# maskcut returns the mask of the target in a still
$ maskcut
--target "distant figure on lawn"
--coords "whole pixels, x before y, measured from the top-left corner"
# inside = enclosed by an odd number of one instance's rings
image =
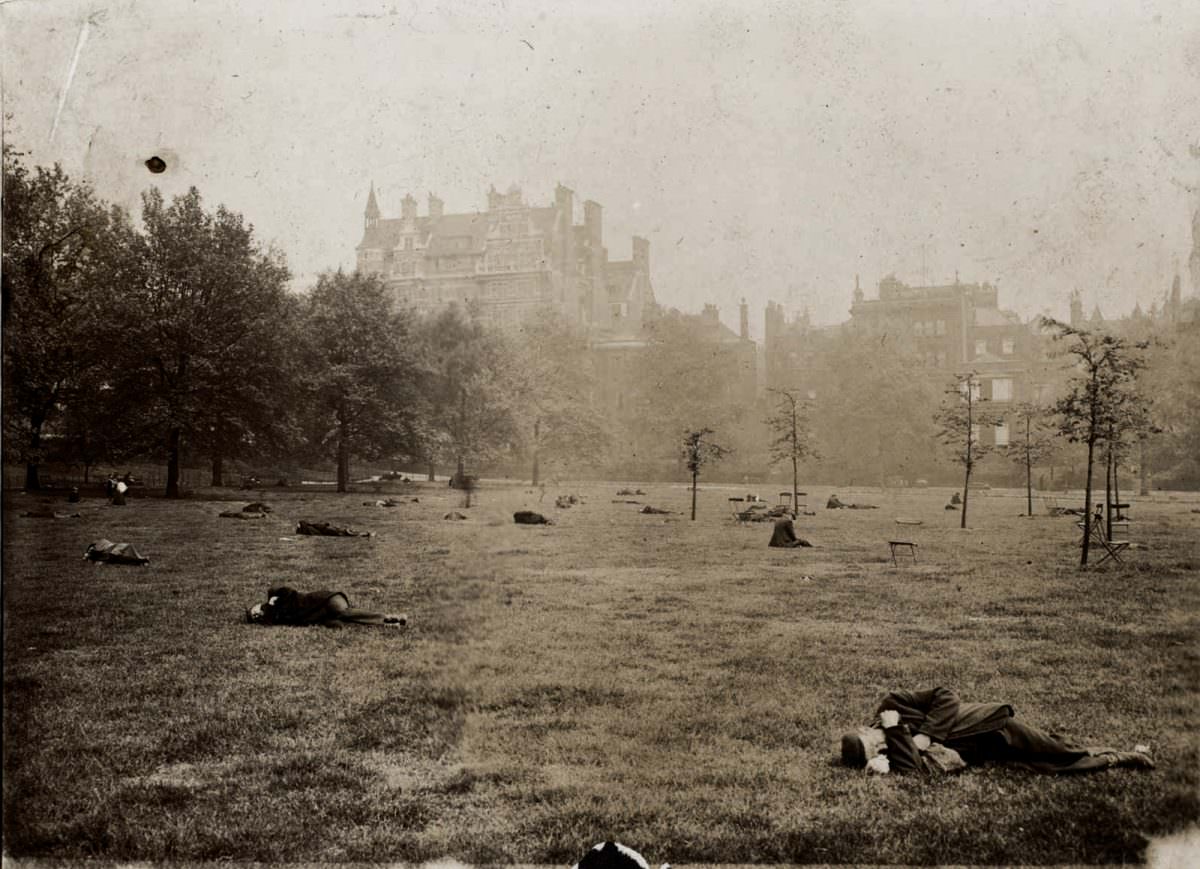
[[[296,626],[319,625],[335,627],[343,623],[363,625],[377,625],[400,628],[407,624],[407,614],[386,614],[354,608],[345,593],[325,590],[303,593],[286,586],[281,586],[269,589],[267,602],[253,605],[246,612],[246,621],[250,623]]]
[[[84,559],[99,563],[132,565],[141,566],[149,563],[150,559],[140,554],[132,544],[124,542],[115,543],[106,539],[101,539],[89,545],[85,553]]]
[[[610,841],[596,844],[572,869],[650,869],[647,861],[636,851],[622,844]],[[670,869],[669,864],[664,863],[659,869]]]
[[[830,510],[835,509],[877,509],[876,505],[863,505],[852,503],[850,504],[842,503],[836,494],[831,494],[826,504],[826,509]]]
[[[769,543],[769,547],[785,548],[802,547],[811,547],[812,545],[808,540],[796,536],[793,519],[785,517],[775,521],[772,536]]]
[[[312,522],[305,520],[300,520],[296,527],[295,533],[302,535],[346,537],[372,537],[372,532],[361,532],[352,530],[346,527],[336,526],[326,522]]]
[[[523,510],[514,512],[513,516],[515,524],[538,525],[554,525],[555,523],[541,514],[533,511]]]
[[[113,493],[111,497],[111,504],[115,506],[122,506],[126,505],[126,496],[125,494],[128,489],[128,485],[122,480],[118,480],[113,485]]]
[[[955,771],[989,762],[1009,765],[1036,772],[1055,774],[1090,773],[1117,767],[1153,769],[1154,764],[1145,746],[1125,753],[1111,748],[1078,746],[1057,735],[1044,732],[1018,718],[1010,704],[961,702],[955,691],[940,687],[924,690],[891,692],[880,703],[870,724],[844,734],[841,741],[841,757],[847,765],[867,768],[869,772],[926,774]]]

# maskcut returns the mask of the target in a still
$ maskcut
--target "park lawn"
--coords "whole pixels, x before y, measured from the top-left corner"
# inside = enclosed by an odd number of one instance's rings
[[[637,500],[680,513],[642,516],[637,505],[616,503],[618,484],[571,484],[545,490],[486,483],[466,510],[459,494],[432,484],[412,488],[396,509],[365,506],[377,495],[267,491],[272,517],[248,522],[216,518],[235,493],[201,492],[179,502],[139,496],[123,508],[85,501],[78,520],[20,518],[38,499],[9,492],[4,515],[5,676],[4,847],[10,857],[169,861],[388,862],[454,857],[465,861],[571,864],[594,842],[613,837],[641,850],[652,863],[1089,863],[1139,860],[1149,837],[1181,830],[1200,817],[1198,745],[1200,517],[1196,500],[1137,499],[1126,563],[1082,572],[1071,518],[1025,517],[1017,493],[973,494],[968,531],[944,508],[949,490],[838,491],[842,500],[878,504],[880,510],[824,511],[828,489],[809,490],[815,515],[796,522],[815,549],[769,550],[770,525],[733,522],[726,498],[739,492],[702,484],[698,521],[688,522],[686,488],[648,483]],[[1010,701],[1031,722],[1094,744],[1151,744],[1159,769],[1057,779],[993,767],[942,779],[871,778],[837,764],[839,732],[863,721],[884,689],[951,686],[969,699]],[[280,584],[343,589],[361,607],[410,613],[410,628],[271,628],[244,624],[243,610]],[[94,566],[80,556],[99,537],[132,542],[153,560],[146,568]],[[299,518],[333,521],[376,532],[374,538],[304,538],[291,533]],[[892,566],[886,542],[899,536],[919,543],[918,561]],[[551,527],[513,525],[511,512],[538,509],[557,520]],[[582,494],[584,504],[556,510],[555,494]],[[465,522],[442,519],[451,508],[469,515]],[[921,526],[896,525],[897,516],[920,518]]]

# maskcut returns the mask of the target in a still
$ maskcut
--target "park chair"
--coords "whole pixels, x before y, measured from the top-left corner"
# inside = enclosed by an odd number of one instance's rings
[[[912,541],[906,540],[888,540],[892,560],[894,565],[898,566],[897,557],[897,550],[903,548],[907,548],[907,554],[911,556],[915,564],[917,561],[917,550],[918,544]]]
[[[1106,535],[1102,517],[1098,517],[1091,524],[1091,539],[1106,553],[1093,566],[1098,566],[1111,559],[1118,563],[1123,563],[1120,553],[1130,547],[1130,541],[1109,539]],[[1081,521],[1075,524],[1082,530],[1086,524]]]

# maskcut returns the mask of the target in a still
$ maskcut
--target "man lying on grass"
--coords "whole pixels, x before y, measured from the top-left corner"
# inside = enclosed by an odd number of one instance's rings
[[[344,623],[363,625],[379,625],[399,628],[407,625],[407,616],[403,614],[385,614],[354,608],[344,593],[325,590],[303,593],[289,587],[284,586],[269,589],[267,602],[255,604],[246,611],[246,622],[270,625],[286,625],[295,626],[322,625],[328,627],[337,627]]]
[[[880,703],[871,724],[843,734],[841,748],[843,763],[877,773],[919,773],[951,772],[988,762],[1001,763],[1037,772],[1060,774],[1096,772],[1114,767],[1155,768],[1146,748],[1139,746],[1135,751],[1123,752],[1108,748],[1082,747],[1045,732],[1017,718],[1011,705],[996,703],[963,703],[953,691],[941,687],[926,690],[890,692]]]

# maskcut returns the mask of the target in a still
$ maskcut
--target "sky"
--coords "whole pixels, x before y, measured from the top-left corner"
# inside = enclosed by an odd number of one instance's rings
[[[195,184],[209,205],[224,204],[251,220],[260,239],[283,250],[300,289],[326,268],[353,267],[368,188],[373,182],[385,217],[398,215],[404,194],[441,196],[448,212],[483,210],[488,189],[519,185],[530,205],[551,204],[556,182],[602,204],[610,259],[629,259],[632,234],[650,239],[653,284],[660,302],[691,312],[710,301],[736,329],[738,301],[747,299],[756,336],[768,299],[827,324],[846,319],[857,274],[869,299],[890,273],[911,284],[989,281],[999,286],[1001,305],[1028,317],[1044,312],[1064,317],[1072,289],[1109,317],[1161,302],[1177,271],[1189,296],[1200,279],[1187,268],[1193,245],[1192,216],[1200,206],[1200,2],[1005,0],[852,2],[509,0],[329,0],[8,0],[2,4],[4,139],[38,163],[60,162],[72,176],[90,179],[101,196],[137,209],[142,190],[154,183],[170,196]],[[143,164],[153,154],[167,160],[168,171],[152,176]]]

